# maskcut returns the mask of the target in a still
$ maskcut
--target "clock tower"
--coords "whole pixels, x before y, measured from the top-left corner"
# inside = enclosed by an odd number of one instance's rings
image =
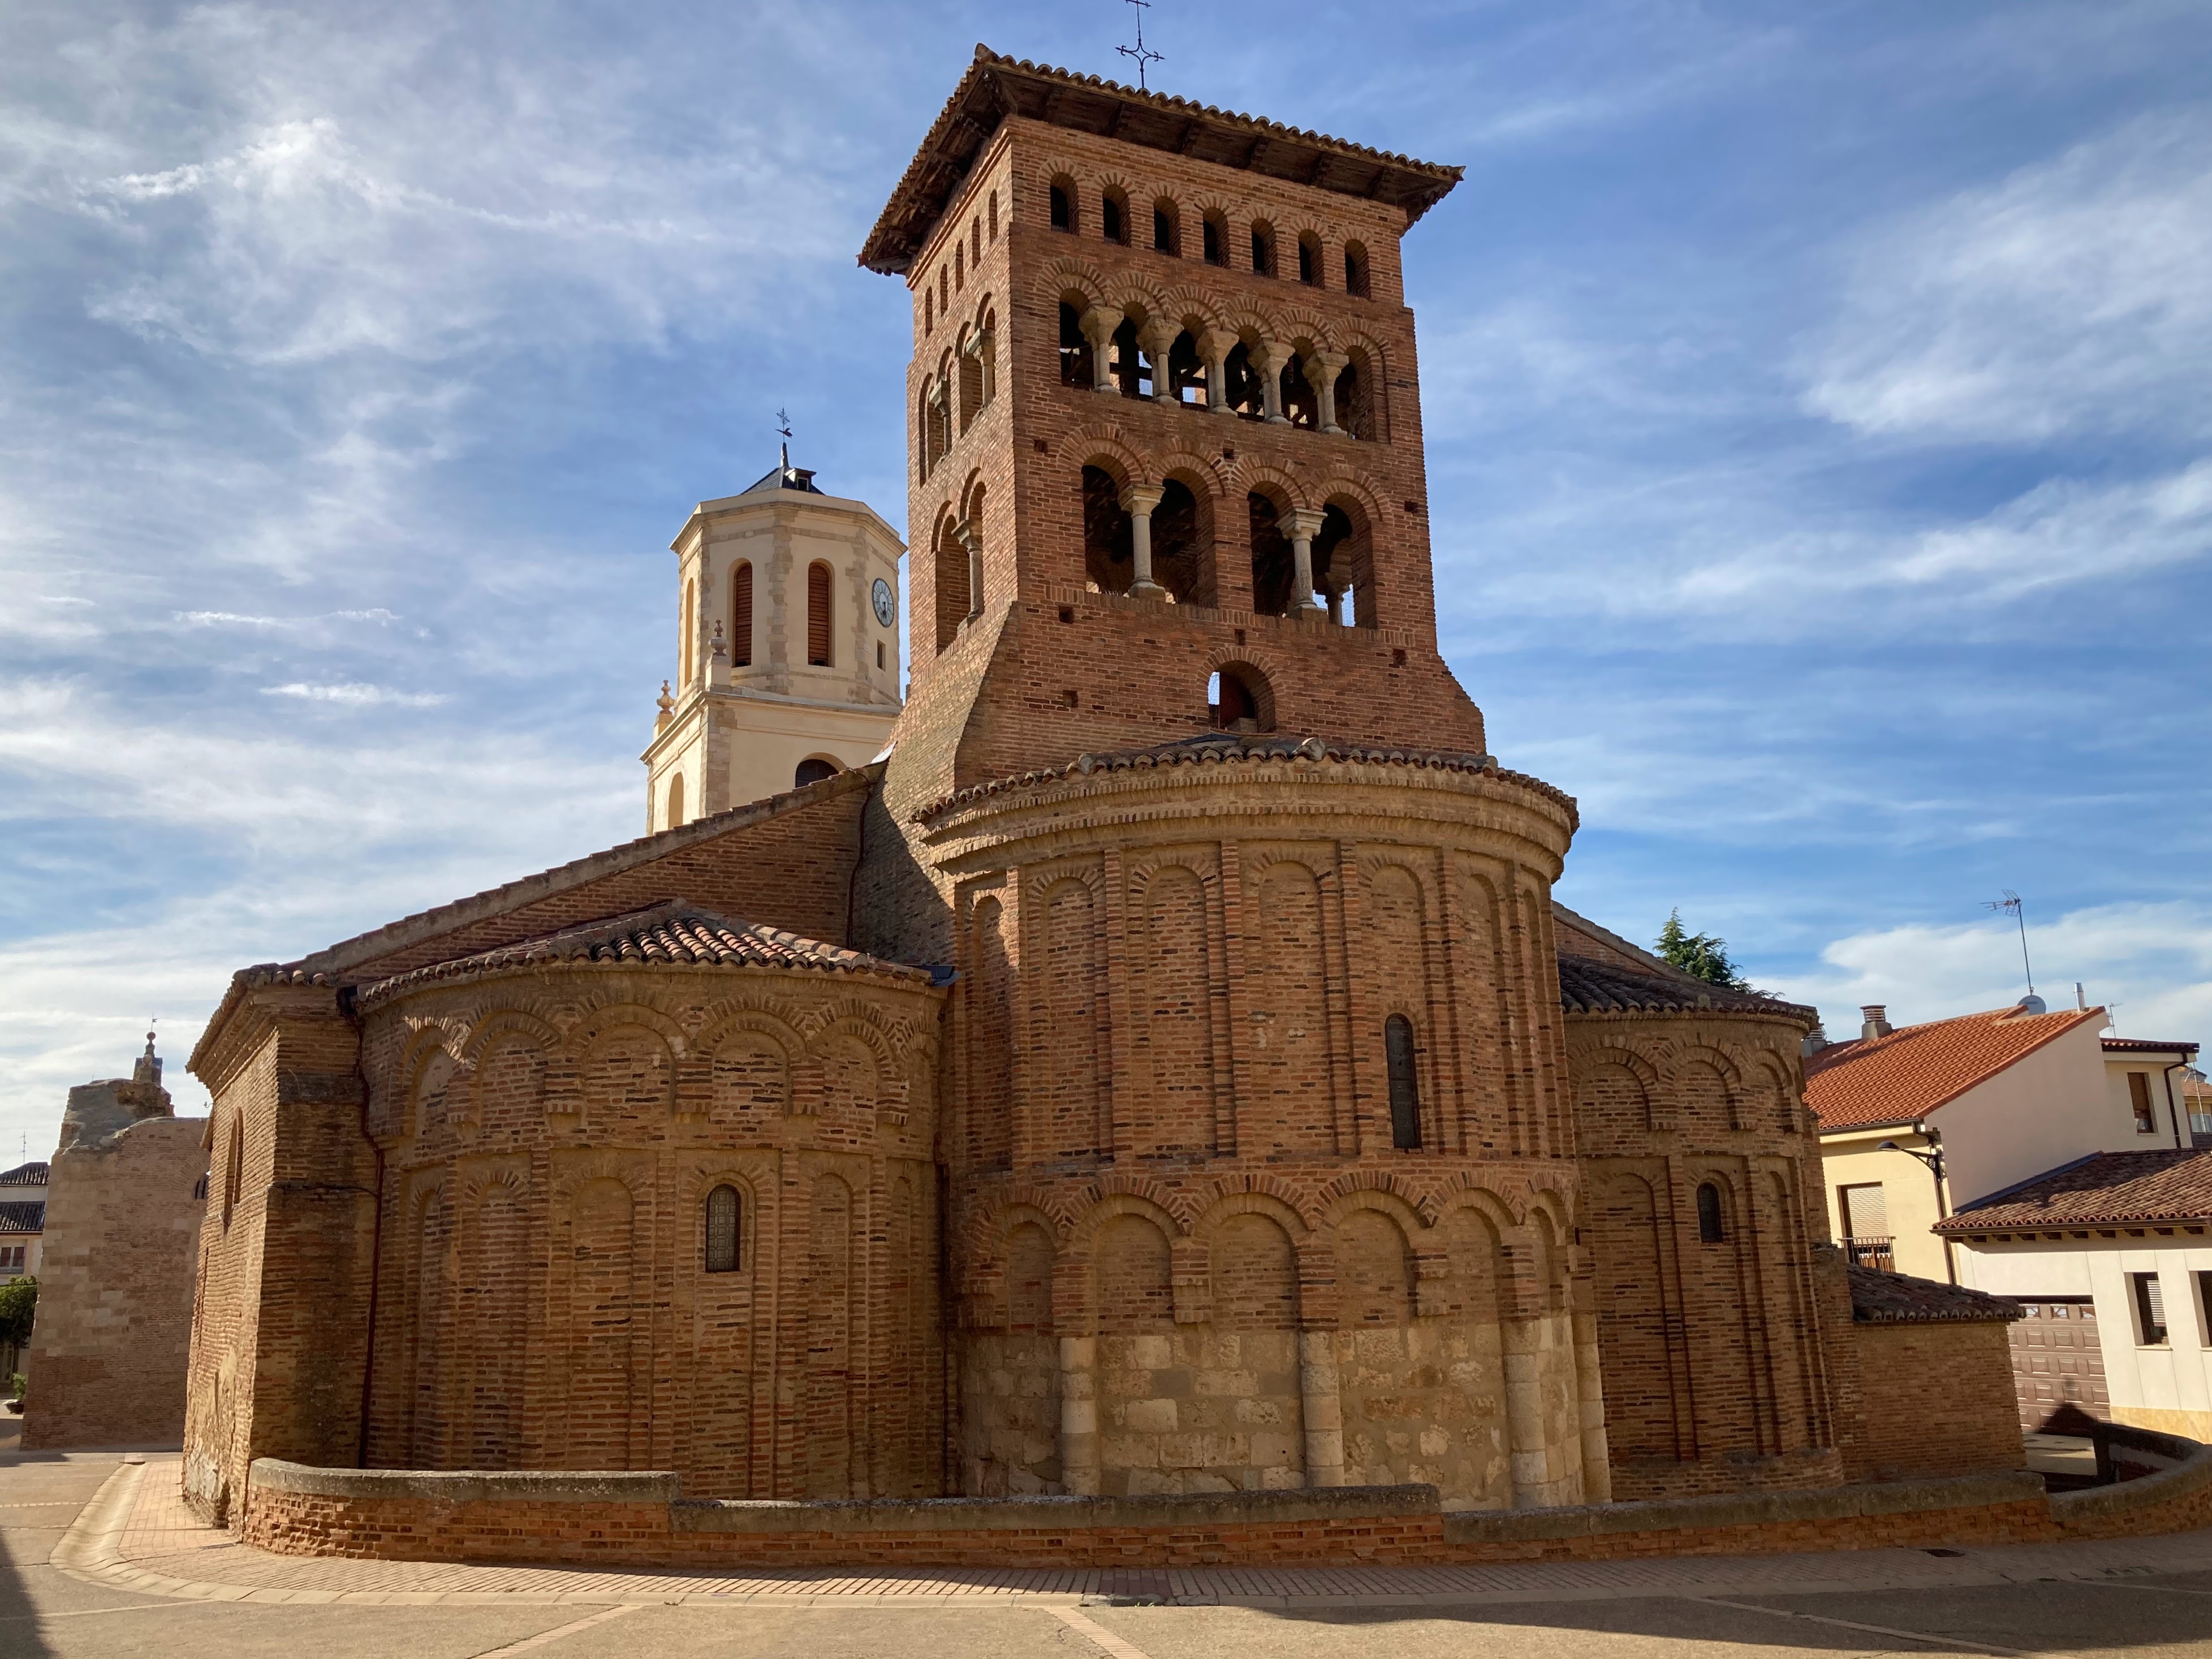
[[[699,503],[671,546],[678,558],[677,670],[664,688],[653,735],[642,757],[648,771],[648,832],[669,828],[810,783],[871,760],[884,747],[901,705],[898,568],[904,544],[866,503],[823,493],[810,470],[791,465],[787,447],[775,468],[738,495]]]

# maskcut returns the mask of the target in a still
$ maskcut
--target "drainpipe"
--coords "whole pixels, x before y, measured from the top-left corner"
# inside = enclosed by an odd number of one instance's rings
[[[2187,1061],[2179,1061],[2166,1066],[2161,1073],[2163,1086],[2168,1102],[2170,1127],[2173,1129],[2175,1148],[2186,1150],[2193,1144],[2193,1129],[2188,1139],[2184,1139],[2172,1080],[2173,1072],[2185,1067]]]

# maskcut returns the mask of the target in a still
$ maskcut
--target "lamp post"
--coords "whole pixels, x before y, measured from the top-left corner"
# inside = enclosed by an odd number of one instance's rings
[[[1939,1132],[1917,1122],[1913,1129],[1928,1141],[1930,1150],[1925,1152],[1902,1146],[1893,1139],[1879,1142],[1875,1150],[1900,1152],[1924,1164],[1935,1181],[1940,1221],[1948,1216],[1943,1155]],[[1958,1282],[1951,1239],[1947,1236],[1942,1238],[1948,1281],[1955,1285]]]

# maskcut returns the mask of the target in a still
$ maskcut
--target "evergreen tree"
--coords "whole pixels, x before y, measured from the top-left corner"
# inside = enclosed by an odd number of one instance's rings
[[[1656,943],[1657,953],[1674,967],[1705,982],[1729,988],[1746,989],[1747,984],[1728,955],[1724,939],[1705,933],[1689,933],[1683,927],[1678,908],[1673,910]]]
[[[27,1346],[33,1322],[38,1291],[38,1279],[27,1276],[11,1280],[0,1286],[0,1347]]]

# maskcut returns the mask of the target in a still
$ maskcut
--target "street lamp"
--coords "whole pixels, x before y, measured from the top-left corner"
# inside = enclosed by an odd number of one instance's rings
[[[1944,1163],[1939,1133],[1916,1123],[1913,1127],[1929,1141],[1930,1150],[1925,1152],[1902,1146],[1893,1139],[1879,1142],[1875,1150],[1900,1152],[1922,1163],[1929,1169],[1935,1182],[1940,1220],[1948,1218],[1947,1188],[1945,1184]],[[1955,1285],[1958,1282],[1952,1248],[1952,1242],[1947,1235],[1942,1240],[1948,1282]]]

